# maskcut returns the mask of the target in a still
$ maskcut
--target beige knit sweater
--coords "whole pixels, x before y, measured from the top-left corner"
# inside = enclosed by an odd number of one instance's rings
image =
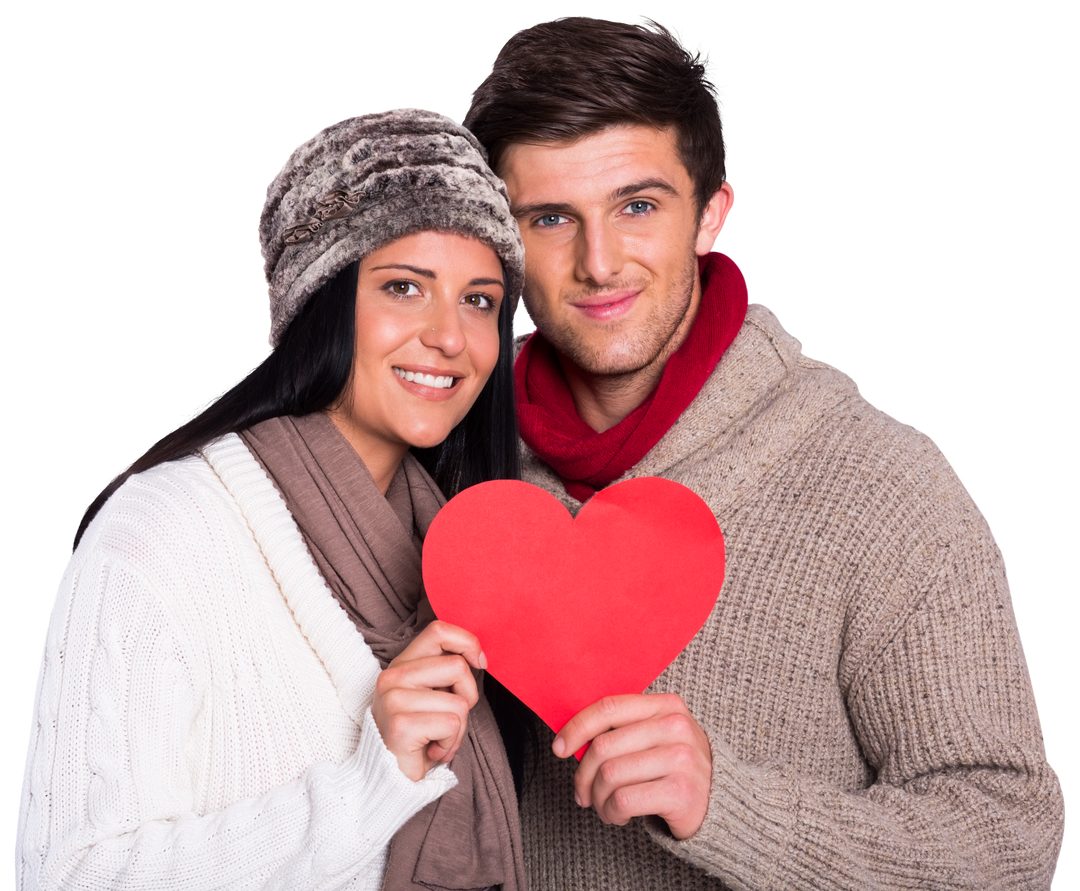
[[[708,815],[697,835],[677,842],[655,817],[612,828],[572,802],[574,759],[559,761],[550,754],[551,733],[543,727],[539,769],[522,801],[522,822],[532,890],[569,889],[979,889],[1049,889],[1062,832],[1063,806],[1057,779],[1045,760],[1040,729],[999,552],[981,514],[931,441],[866,404],[850,379],[828,366],[808,359],[767,309],[752,305],[743,329],[693,404],[629,476],[658,475],[689,485],[712,506],[727,540],[727,578],[715,608],[703,629],[649,690],[679,693],[710,737],[714,772]],[[525,479],[549,490],[573,511],[580,507],[563,489],[553,471],[530,453],[525,456]]]

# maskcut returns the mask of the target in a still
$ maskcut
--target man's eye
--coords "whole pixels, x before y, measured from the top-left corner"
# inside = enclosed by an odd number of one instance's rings
[[[626,210],[631,214],[643,214],[653,209],[653,205],[649,202],[644,200],[636,200],[627,205]]]
[[[566,221],[566,218],[558,214],[546,214],[538,218],[537,224],[543,227],[549,227],[558,225]]]

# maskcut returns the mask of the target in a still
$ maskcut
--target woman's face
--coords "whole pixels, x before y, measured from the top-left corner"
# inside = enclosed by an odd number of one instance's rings
[[[356,342],[352,378],[330,415],[370,469],[377,482],[387,483],[409,446],[428,447],[441,443],[471,408],[496,365],[499,349],[498,316],[504,293],[502,265],[494,250],[478,240],[452,233],[429,231],[406,236],[369,254],[360,265],[356,301]]]

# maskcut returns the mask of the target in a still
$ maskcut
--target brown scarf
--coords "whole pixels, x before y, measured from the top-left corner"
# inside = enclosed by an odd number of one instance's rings
[[[435,617],[422,588],[421,546],[428,527],[445,500],[432,479],[410,454],[405,457],[384,498],[359,456],[326,415],[319,413],[301,417],[281,417],[262,422],[241,433],[242,439],[279,489],[322,575],[384,668]],[[516,800],[502,741],[488,703],[482,695],[470,714],[467,735],[451,765],[459,784],[420,811],[397,832],[391,844],[383,888],[436,891],[501,887],[506,891],[525,891],[525,881]]]

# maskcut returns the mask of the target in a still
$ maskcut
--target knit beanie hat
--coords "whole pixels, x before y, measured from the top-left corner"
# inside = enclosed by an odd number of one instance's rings
[[[492,247],[502,262],[508,285],[508,311],[513,312],[523,284],[523,247],[504,184],[487,166],[486,153],[472,134],[444,116],[418,109],[402,109],[347,119],[324,130],[296,150],[269,187],[259,227],[271,308],[271,345],[276,346],[287,327],[309,298],[345,266],[406,235],[427,230],[449,231],[476,238]]]

